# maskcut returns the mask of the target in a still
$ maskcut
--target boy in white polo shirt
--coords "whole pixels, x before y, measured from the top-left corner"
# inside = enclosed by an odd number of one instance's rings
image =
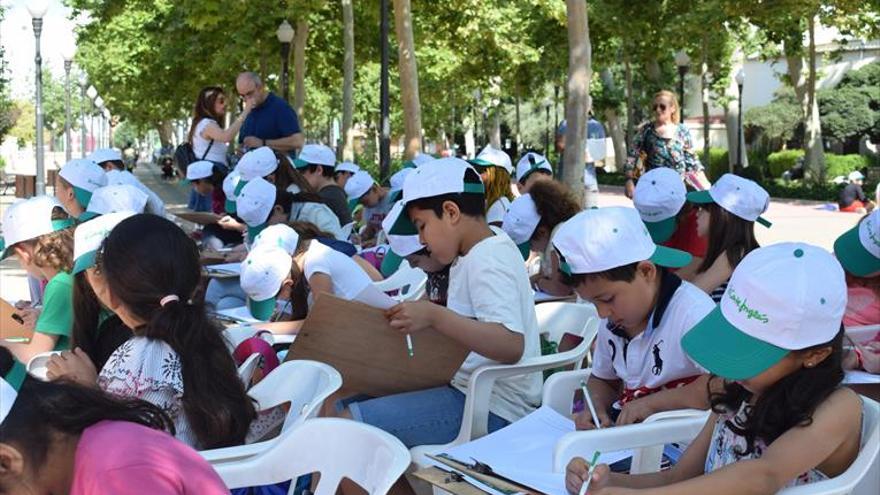
[[[592,371],[587,386],[602,426],[636,423],[657,412],[691,407],[708,408],[706,389],[709,378],[686,355],[680,345],[681,337],[712,310],[714,305],[706,293],[661,267],[675,268],[686,265],[691,257],[687,253],[654,244],[647,229],[634,208],[612,207],[582,211],[562,225],[551,241],[560,255],[560,269],[579,296],[595,304],[600,316],[608,321],[598,332]],[[575,419],[580,430],[594,428],[594,420],[588,410]]]
[[[406,210],[388,231],[392,235],[418,235],[439,263],[451,264],[447,308],[423,300],[398,304],[386,313],[392,327],[405,334],[436,330],[472,350],[448,386],[390,396],[349,404],[349,411],[353,418],[381,428],[395,435],[407,446],[447,443],[455,438],[459,431],[470,376],[479,366],[495,363],[510,364],[540,355],[537,324],[529,281],[518,249],[502,231],[490,228],[484,215],[484,187],[476,171],[460,158],[443,158],[422,165],[409,175],[404,184],[403,200]],[[541,376],[533,373],[496,380],[490,399],[488,431],[494,431],[528,414],[540,403]]]

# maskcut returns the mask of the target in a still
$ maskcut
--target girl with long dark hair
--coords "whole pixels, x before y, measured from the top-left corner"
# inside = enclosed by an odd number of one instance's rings
[[[246,103],[242,111],[229,127],[224,130],[221,126],[225,119],[227,100],[224,90],[217,85],[204,88],[200,91],[193,109],[192,122],[188,136],[188,142],[192,145],[194,155],[198,158],[226,165],[227,144],[235,138],[243,123],[250,111],[250,106]]]

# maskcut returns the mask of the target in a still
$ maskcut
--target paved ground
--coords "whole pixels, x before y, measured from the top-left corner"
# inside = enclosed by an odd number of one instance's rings
[[[772,229],[756,226],[756,235],[762,246],[784,241],[801,241],[815,244],[830,250],[836,237],[857,223],[860,215],[847,213],[832,212],[823,209],[823,204],[818,202],[783,200],[773,200],[765,217],[773,223]],[[166,203],[166,208],[172,210],[185,207],[189,190],[182,184],[175,182],[166,182],[161,180],[159,170],[152,165],[142,164],[136,168],[135,173],[142,182],[159,194]],[[0,262],[0,297],[11,301],[30,298],[24,271],[18,268],[17,261],[12,258]],[[633,203],[624,196],[621,187],[603,186],[599,199],[599,206],[609,206],[616,205],[629,206]],[[15,198],[11,195],[1,195],[0,200],[0,215]],[[52,193],[51,187],[47,192]]]

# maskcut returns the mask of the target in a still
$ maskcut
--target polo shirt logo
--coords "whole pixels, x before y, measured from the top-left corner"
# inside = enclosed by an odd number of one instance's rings
[[[747,319],[755,319],[765,324],[769,322],[767,315],[755,309],[748,307],[747,300],[738,296],[733,289],[729,287],[727,293],[728,298],[734,302],[739,312],[741,313],[745,312]]]

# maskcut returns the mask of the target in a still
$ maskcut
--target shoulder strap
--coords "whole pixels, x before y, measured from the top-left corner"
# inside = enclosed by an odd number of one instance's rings
[[[204,153],[201,158],[203,161],[209,152],[214,142],[213,138],[211,141],[210,139],[209,145],[206,149]]]

